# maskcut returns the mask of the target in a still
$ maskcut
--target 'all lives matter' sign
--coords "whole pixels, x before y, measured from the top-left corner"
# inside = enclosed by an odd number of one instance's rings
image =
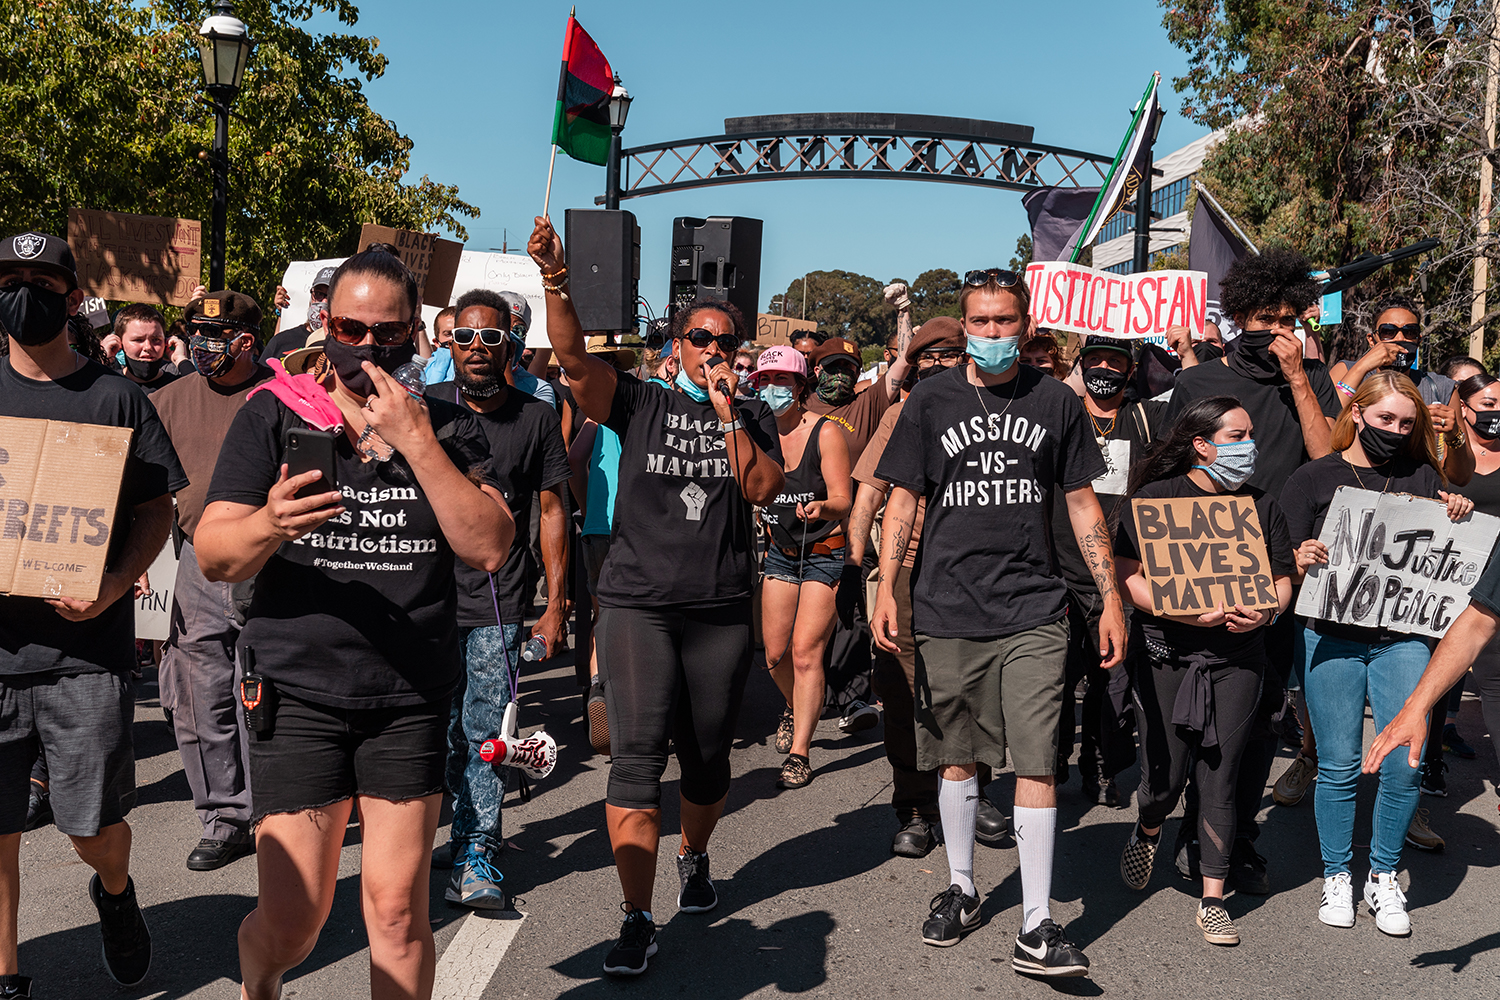
[[[1319,537],[1328,550],[1328,562],[1310,568],[1296,607],[1297,614],[1349,625],[1440,637],[1468,603],[1468,592],[1483,571],[1500,530],[1500,518],[1475,512],[1456,522],[1449,520],[1444,502],[1405,494],[1385,494],[1342,486],[1335,493]]]
[[[1198,615],[1221,606],[1250,609],[1275,608],[1278,603],[1264,537],[1253,499],[1244,496],[1222,495],[1214,496],[1132,500],[1132,512],[1137,529],[1142,568],[1151,590],[1153,609],[1157,615]]]

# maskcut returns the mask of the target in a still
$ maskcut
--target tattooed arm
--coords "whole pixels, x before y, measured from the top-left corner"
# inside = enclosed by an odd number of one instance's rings
[[[897,614],[894,593],[894,581],[904,559],[907,547],[911,539],[917,505],[917,494],[901,486],[893,486],[886,502],[885,512],[881,522],[881,552],[879,560],[880,576],[875,609],[871,617],[871,631],[878,646],[892,653],[899,653],[899,647],[892,641],[897,634]]]
[[[1122,601],[1116,582],[1111,538],[1102,511],[1091,485],[1066,493],[1068,513],[1079,548],[1094,580],[1103,604],[1099,628],[1101,667],[1108,670],[1122,662],[1125,648],[1125,634]]]
[[[853,507],[849,515],[845,564],[859,566],[862,562],[870,537],[875,515],[885,497],[885,492],[879,487],[870,483],[859,482]]]

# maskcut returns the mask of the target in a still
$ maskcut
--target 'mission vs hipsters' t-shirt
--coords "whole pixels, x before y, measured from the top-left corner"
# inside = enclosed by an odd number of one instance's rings
[[[1077,395],[1064,384],[1024,365],[1011,382],[988,389],[970,384],[965,365],[919,383],[906,402],[875,474],[881,479],[927,498],[923,536],[912,578],[913,629],[928,636],[978,638],[1010,636],[1061,619],[1066,610],[1067,586],[1054,567],[1048,523],[1052,492],[1080,489],[1108,471]],[[1071,533],[1071,524],[1058,524],[1054,530]]]
[[[607,426],[619,435],[621,443],[613,541],[599,581],[599,604],[612,607],[712,607],[748,599],[751,593],[754,544],[750,505],[743,499],[718,415],[710,403],[697,403],[678,390],[643,383],[629,374],[620,373]],[[776,419],[765,402],[736,399],[735,410],[750,437],[770,461],[782,463]]]

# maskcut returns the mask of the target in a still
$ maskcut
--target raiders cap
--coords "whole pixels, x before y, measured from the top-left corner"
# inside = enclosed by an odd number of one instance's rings
[[[336,272],[337,268],[333,266],[326,266],[318,271],[309,289],[315,289],[321,286],[326,288],[330,286],[332,278]]]
[[[0,270],[15,266],[32,267],[50,271],[67,280],[71,288],[77,288],[76,262],[66,239],[49,234],[36,232],[25,232],[0,240]]]
[[[253,331],[258,331],[262,320],[262,310],[252,298],[242,293],[230,290],[222,290],[208,293],[202,298],[193,300],[184,308],[183,315],[185,322],[191,324],[197,321],[244,328]]]

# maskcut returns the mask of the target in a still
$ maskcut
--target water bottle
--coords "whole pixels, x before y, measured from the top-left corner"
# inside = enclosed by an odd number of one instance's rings
[[[548,649],[546,637],[539,635],[535,635],[524,645],[521,654],[523,661],[534,662],[547,658]]]
[[[429,359],[419,357],[415,357],[396,369],[392,374],[392,378],[404,388],[413,396],[418,398],[422,397],[425,391],[425,377],[424,370]]]

